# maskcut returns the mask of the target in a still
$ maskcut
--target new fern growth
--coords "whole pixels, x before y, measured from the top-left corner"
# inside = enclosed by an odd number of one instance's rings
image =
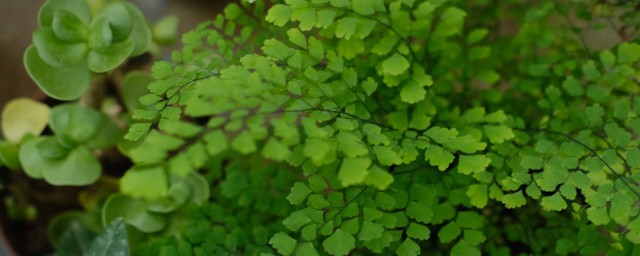
[[[576,31],[574,13],[585,19],[614,19],[614,6],[638,8],[638,0],[612,4],[592,3],[600,11],[583,15],[590,5],[544,1],[535,4],[518,1],[313,0],[257,1],[230,4],[222,14],[183,36],[184,48],[153,67],[153,81],[141,102],[153,107],[133,112],[136,120],[125,137],[140,144],[125,151],[136,165],[121,178],[121,192],[130,200],[154,201],[179,198],[175,186],[195,172],[202,173],[212,186],[210,200],[192,199],[201,207],[172,208],[161,215],[187,216],[186,229],[176,229],[137,245],[136,253],[150,255],[184,252],[206,255],[239,254],[326,255],[377,254],[384,255],[453,255],[574,254],[631,253],[640,250],[639,186],[640,154],[638,139],[640,128],[639,74],[640,50],[636,35],[624,32],[637,26],[632,9],[624,9],[624,28],[616,30],[623,40],[611,48],[595,52]],[[505,29],[513,23],[518,29]]]

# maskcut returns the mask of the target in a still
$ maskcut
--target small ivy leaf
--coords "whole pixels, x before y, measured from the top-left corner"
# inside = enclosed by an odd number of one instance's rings
[[[507,140],[513,139],[515,136],[511,128],[508,127],[503,125],[496,126],[490,125],[484,125],[483,128],[487,137],[491,143],[498,144],[502,143]]]
[[[336,29],[335,31],[336,37],[341,38],[350,39],[351,37],[356,31],[359,19],[354,17],[347,17],[339,20],[338,19]]]
[[[357,138],[353,133],[349,132],[340,132],[336,137],[336,141],[337,141],[340,149],[346,156],[350,158],[354,158],[366,155],[368,152],[368,148],[361,141],[361,139]]]
[[[477,247],[470,245],[463,240],[461,240],[452,247],[451,251],[451,255],[456,255],[475,256],[480,256],[481,252]]]
[[[312,242],[306,242],[306,243],[299,244],[295,252],[296,255],[305,256],[317,256],[319,255],[314,246]]]
[[[151,127],[151,123],[135,123],[137,124],[132,124],[129,128],[128,132],[125,134],[124,138],[130,141],[136,141],[143,137],[149,131]]]
[[[245,131],[244,131],[235,138],[234,138],[231,143],[231,148],[245,155],[256,151],[257,150],[257,146],[254,140],[254,139],[249,132]]]
[[[317,23],[317,19],[316,15],[317,13],[316,9],[312,8],[301,8],[294,10],[291,14],[291,20],[294,21],[299,21],[299,23],[298,27],[303,31],[308,31],[312,29],[316,24]]]
[[[476,212],[470,211],[460,211],[456,219],[456,223],[462,228],[479,229],[483,226],[484,222],[484,217]]]
[[[427,92],[426,91],[423,86],[422,86],[412,81],[403,86],[403,87],[400,93],[400,97],[402,101],[410,104],[414,104],[417,103],[425,98]]]
[[[355,12],[362,15],[369,15],[374,14],[375,10],[374,9],[374,5],[371,0],[353,0],[352,3],[352,7]]]
[[[311,190],[304,183],[300,182],[296,182],[292,187],[287,199],[292,205],[297,205],[302,203],[307,197],[311,192]]]
[[[624,129],[618,126],[617,124],[613,123],[607,123],[604,127],[604,129],[606,133],[609,138],[613,139],[616,145],[620,147],[624,147],[628,146],[631,141],[632,137],[630,133],[629,133]]]
[[[278,232],[270,239],[269,244],[271,244],[273,248],[275,248],[278,252],[279,253],[283,255],[289,255],[293,253],[296,247],[297,240],[296,242],[296,240],[285,233],[281,232]]]
[[[350,233],[346,232],[341,229],[337,229],[333,234],[323,241],[322,245],[327,252],[332,255],[339,256],[347,255],[351,250],[355,248],[355,239]]]
[[[526,200],[521,190],[517,192],[503,195],[501,200],[505,205],[508,209],[512,209],[520,207],[526,204]]]
[[[489,30],[485,28],[477,28],[479,29],[475,29],[467,35],[467,39],[466,41],[468,45],[471,45],[476,43],[482,40],[489,34]]]
[[[414,239],[423,240],[428,240],[430,236],[431,232],[429,228],[425,225],[420,224],[412,222],[409,226],[406,232],[406,235]]]
[[[613,219],[617,222],[622,224],[628,222],[628,218],[632,216],[632,207],[634,200],[631,196],[618,192],[613,195],[611,199],[610,216]]]
[[[3,108],[1,117],[2,133],[5,139],[12,143],[19,143],[26,134],[31,134],[37,136],[43,131],[47,124],[51,110],[47,105],[27,98],[15,98],[7,103]]]
[[[270,8],[266,16],[267,21],[272,23],[277,26],[283,26],[290,20],[292,12],[292,8],[289,6],[282,4],[276,4]]]
[[[374,223],[368,220],[364,220],[366,221],[363,221],[362,227],[358,235],[358,239],[362,241],[369,241],[382,237],[384,230],[384,228],[380,225],[376,223]]]
[[[373,166],[369,171],[364,181],[365,184],[368,185],[376,187],[379,190],[385,190],[388,186],[392,184],[394,180],[393,176],[386,171],[376,166]]]
[[[456,137],[445,142],[445,145],[449,148],[454,150],[458,150],[462,152],[467,154],[474,153],[478,151],[486,149],[486,143],[480,142],[474,138],[469,135],[462,136]]]
[[[361,184],[369,173],[368,169],[371,164],[371,159],[367,158],[348,158],[343,160],[343,161],[338,174],[338,178],[341,182],[342,186],[346,187],[352,185]]]
[[[303,226],[310,222],[311,220],[304,212],[300,211],[295,211],[297,212],[294,212],[285,219],[284,218],[283,223],[289,230],[293,231],[297,231]]]
[[[135,166],[127,171],[121,179],[120,184],[120,188],[123,193],[138,198],[142,198],[150,200],[155,200],[166,196],[168,192],[168,179],[163,167],[161,166]]]
[[[456,238],[461,234],[461,230],[459,226],[454,222],[453,221],[448,223],[448,224],[441,228],[438,234],[439,239],[441,243],[448,243],[452,241]]]
[[[487,205],[488,201],[488,186],[485,184],[472,184],[474,185],[470,185],[467,191],[467,195],[469,198],[472,205],[479,208],[483,208]]]
[[[131,54],[134,48],[134,43],[130,38],[121,42],[114,43],[102,49],[98,49],[90,51],[87,64],[90,70],[97,73],[101,73],[109,71],[114,69],[118,66],[122,64]]]
[[[400,256],[415,256],[420,255],[421,250],[419,245],[416,243],[411,239],[407,238],[403,242],[398,248],[395,253]]]
[[[425,136],[426,135],[432,139],[440,144],[443,144],[450,140],[454,138],[458,135],[458,131],[455,128],[449,129],[441,127],[434,126],[425,132]]]
[[[411,218],[423,223],[427,224],[430,223],[433,216],[433,210],[427,206],[416,202],[411,202],[406,209],[406,215]]]
[[[302,47],[303,49],[307,49],[307,39],[301,31],[295,28],[293,28],[287,31],[287,33],[288,39],[293,43],[298,46]]]
[[[589,207],[586,212],[587,212],[587,217],[593,224],[598,225],[605,225],[609,223],[610,221],[609,214],[608,216],[607,209],[604,207]]]
[[[640,45],[633,43],[624,42],[618,46],[617,51],[618,58],[618,62],[624,64],[633,63],[640,60]]]
[[[277,161],[281,161],[285,159],[289,153],[289,151],[288,147],[276,139],[272,137],[267,142],[263,148],[262,153],[262,154],[265,158],[272,159]]]
[[[640,168],[640,149],[639,149],[635,147],[628,149],[626,152],[626,158],[628,163],[631,167]]]
[[[124,223],[123,218],[117,218],[109,224],[109,226],[104,230],[102,234],[97,237],[91,244],[88,251],[87,250],[86,255],[90,256],[117,255],[126,256],[130,255],[130,250],[128,238]]]
[[[538,170],[542,169],[544,161],[543,159],[537,156],[525,156],[520,160],[520,165],[525,168],[533,170]]]
[[[316,23],[315,26],[319,28],[327,28],[333,24],[334,24],[334,20],[336,16],[336,12],[333,10],[326,9],[328,10],[318,10],[317,13]]]
[[[381,65],[383,73],[389,75],[393,75],[395,76],[403,74],[409,67],[410,65],[406,58],[401,55],[395,52],[392,56],[383,61]]]
[[[88,29],[86,25],[79,17],[72,13],[65,10],[57,10],[54,14],[52,27],[53,31],[58,38],[65,41],[70,43],[74,43],[81,42],[87,39],[88,33]]]
[[[486,157],[486,155],[461,155],[459,158],[458,171],[463,174],[469,175],[473,173],[477,173],[485,171],[491,162],[490,158]]]

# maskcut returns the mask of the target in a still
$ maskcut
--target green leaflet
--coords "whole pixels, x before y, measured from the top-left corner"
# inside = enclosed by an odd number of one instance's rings
[[[355,240],[352,235],[338,228],[333,234],[326,239],[322,243],[323,247],[329,254],[338,256],[341,255],[347,255],[355,246]]]

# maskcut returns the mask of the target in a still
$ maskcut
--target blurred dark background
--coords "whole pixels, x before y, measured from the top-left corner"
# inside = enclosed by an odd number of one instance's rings
[[[29,78],[22,64],[22,56],[25,49],[31,42],[31,34],[37,27],[37,14],[40,7],[46,0],[0,0],[0,36],[0,110],[9,99],[17,97],[32,97],[38,93],[38,88]],[[224,8],[225,4],[233,1],[229,0],[133,0],[146,14],[151,19],[156,19],[166,14],[176,15],[180,21],[178,34],[181,34],[189,30],[199,23],[212,18]]]

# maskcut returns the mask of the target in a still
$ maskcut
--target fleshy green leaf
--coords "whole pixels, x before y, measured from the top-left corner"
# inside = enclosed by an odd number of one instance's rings
[[[82,61],[72,65],[56,67],[47,63],[41,59],[35,47],[31,46],[25,51],[24,60],[26,69],[29,75],[45,93],[53,98],[61,100],[73,100],[79,98],[87,89],[91,82],[91,72]]]
[[[2,128],[2,134],[9,142],[16,143],[20,142],[25,134],[39,135],[45,128],[49,119],[50,109],[47,105],[27,98],[16,98],[7,103],[2,110],[1,122]]]

